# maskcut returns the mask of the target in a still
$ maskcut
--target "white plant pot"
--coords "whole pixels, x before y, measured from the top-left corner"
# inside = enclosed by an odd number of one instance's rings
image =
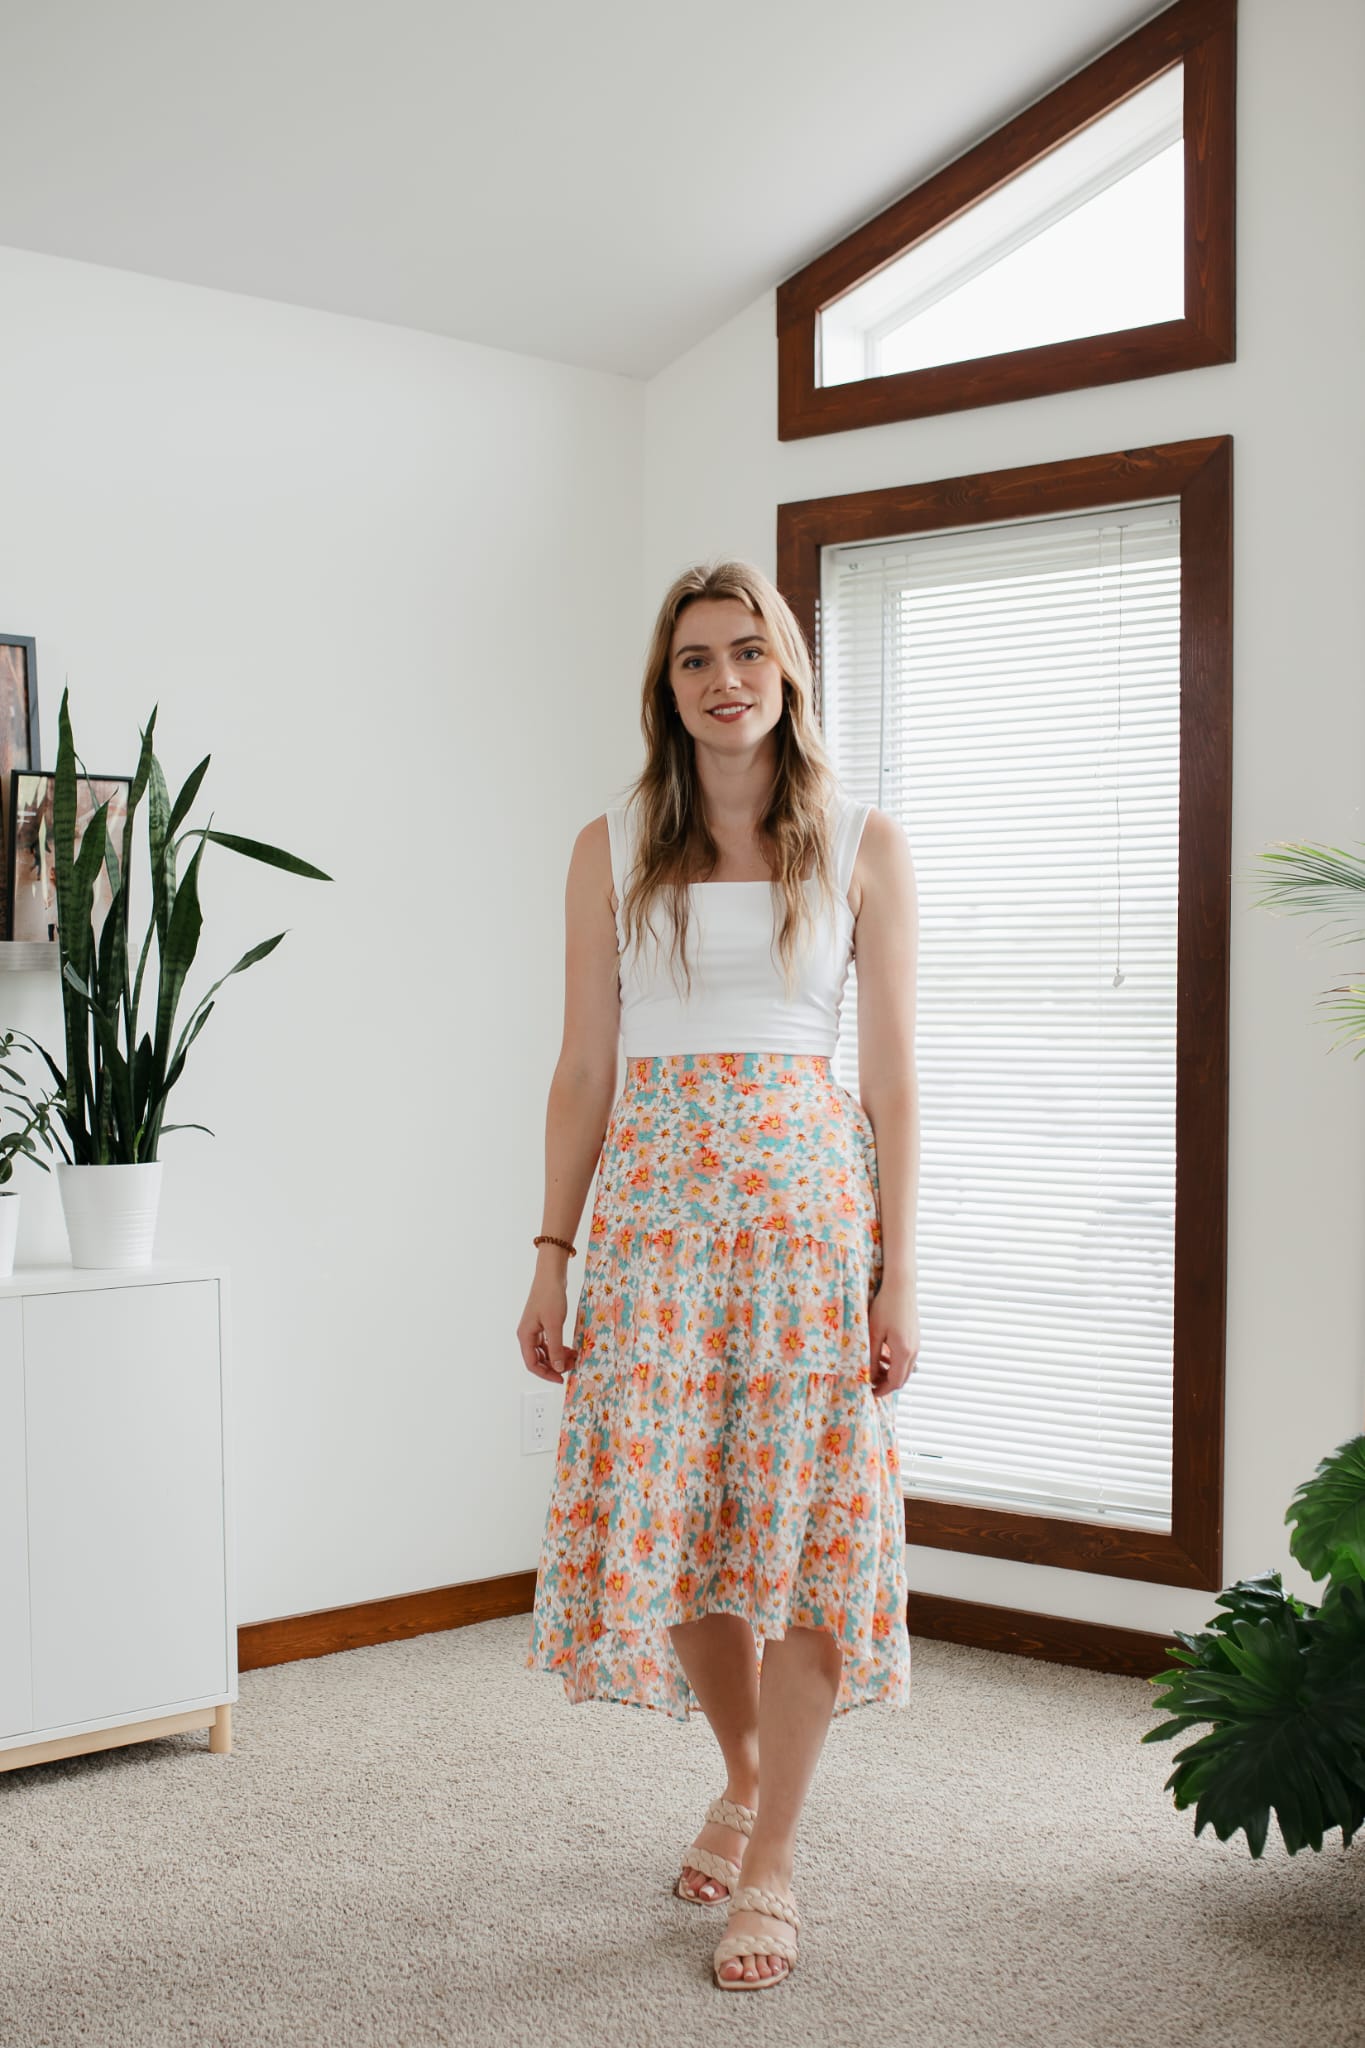
[[[161,1161],[140,1164],[94,1165],[60,1163],[56,1166],[73,1266],[80,1268],[106,1268],[145,1265],[151,1263],[161,1185]]]
[[[0,1279],[12,1277],[13,1273],[18,1231],[20,1203],[21,1197],[16,1191],[6,1195],[0,1195]]]

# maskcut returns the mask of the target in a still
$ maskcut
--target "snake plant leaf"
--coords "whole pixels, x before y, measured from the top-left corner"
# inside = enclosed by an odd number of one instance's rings
[[[195,956],[202,927],[202,915],[198,895],[198,873],[203,851],[202,840],[173,896],[160,956],[160,971],[154,1041],[154,1086],[160,1088],[169,1060],[169,1045],[181,991]]]
[[[150,1097],[154,1063],[154,1055],[150,1035],[145,1032],[136,1048],[132,1064],[132,1084],[136,1119],[140,1128],[149,1122]]]
[[[137,1031],[137,998],[140,994],[140,983],[135,991],[128,978],[128,928],[131,903],[131,868],[136,813],[147,787],[154,755],[154,736],[156,712],[156,706],[142,734],[139,760],[130,788],[124,819],[121,859],[124,887],[121,952],[122,965],[121,990],[125,1045],[135,1046]]]
[[[1319,1462],[1314,1474],[1298,1488],[1285,1515],[1286,1524],[1295,1524],[1290,1540],[1291,1554],[1315,1578],[1365,1580],[1365,1434],[1349,1440]]]
[[[183,1072],[189,1050],[214,1007],[211,1002],[194,1020],[193,1025],[182,1038],[182,1043],[172,1060],[159,1094],[159,1104],[153,1127],[153,1142],[158,1143],[164,1127],[161,1120],[169,1094]]]
[[[201,828],[205,838],[245,856],[307,878],[331,880],[330,876],[308,862],[279,849],[252,839],[207,828]]]
[[[95,879],[103,863],[106,839],[108,801],[95,810],[87,824],[70,874],[68,902],[74,925],[65,942],[68,955],[81,971],[88,972],[94,948],[92,916]]]
[[[200,1000],[187,1023],[180,1042],[176,1049],[176,1056],[188,1046],[189,1037],[197,1034],[198,1027],[195,1020],[198,1011],[206,1005],[212,1007],[212,999],[228,978],[245,970],[273,951],[287,934],[282,932],[252,947],[222,976],[213,984]],[[195,1031],[191,1035],[192,1024]]]
[[[198,1123],[189,1122],[185,1123],[163,1124],[159,1134],[164,1135],[174,1130],[195,1129],[203,1131],[210,1135],[216,1135],[210,1128]]]
[[[149,855],[155,929],[160,949],[164,956],[176,884],[173,843],[169,831],[169,793],[158,759],[153,755],[150,765],[147,791]]]
[[[108,1114],[112,1130],[120,1129],[119,1156],[136,1162],[138,1158],[136,1122],[133,1113],[131,1085],[127,1064],[119,1049],[116,1017],[110,1017],[98,1003],[91,1003],[90,1014],[104,1057],[104,1066],[108,1089]]]
[[[166,827],[167,837],[173,837],[186,817],[196,798],[212,757],[206,755],[186,780],[172,807]]]

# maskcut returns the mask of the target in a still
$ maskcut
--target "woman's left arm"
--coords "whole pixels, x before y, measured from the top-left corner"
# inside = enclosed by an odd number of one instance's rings
[[[869,1312],[873,1391],[884,1395],[905,1384],[920,1344],[917,1298],[916,1229],[920,1148],[919,1104],[914,1052],[919,903],[913,861],[905,832],[891,814],[874,808],[864,824],[856,866],[861,892],[855,930],[860,1096],[874,1131],[880,1199],[883,1263],[881,1286]]]

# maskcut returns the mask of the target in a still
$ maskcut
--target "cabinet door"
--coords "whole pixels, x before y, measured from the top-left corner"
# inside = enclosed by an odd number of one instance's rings
[[[24,1298],[34,1726],[45,1729],[155,1711],[227,1691],[222,1419],[217,1282],[143,1283]]]
[[[22,1326],[22,1305],[18,1297],[0,1301],[0,1737],[25,1733],[33,1727],[29,1648],[29,1607]]]

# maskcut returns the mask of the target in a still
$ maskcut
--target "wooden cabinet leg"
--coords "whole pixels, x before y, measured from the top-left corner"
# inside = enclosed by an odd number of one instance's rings
[[[210,1728],[209,1748],[211,1753],[220,1754],[230,1754],[232,1749],[232,1708],[230,1703],[224,1703],[216,1709],[215,1718]]]

